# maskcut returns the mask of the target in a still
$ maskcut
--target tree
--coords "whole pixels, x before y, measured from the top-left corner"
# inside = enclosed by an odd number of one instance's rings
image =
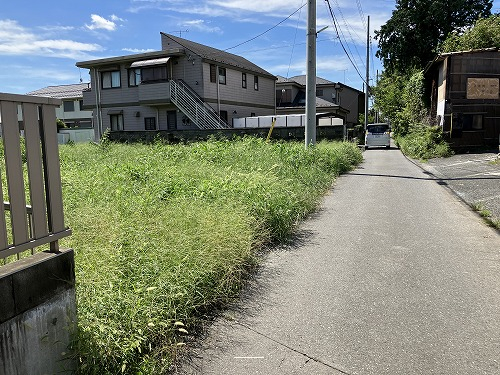
[[[500,15],[493,15],[487,18],[482,18],[477,20],[474,26],[461,33],[459,32],[453,32],[448,36],[439,49],[439,53],[453,52],[495,47],[500,49]]]
[[[424,84],[423,71],[414,69],[409,71],[405,74],[397,73],[388,74],[384,72],[376,87],[373,88],[375,95],[375,108],[381,112],[383,116],[389,118],[393,130],[396,137],[400,136],[404,136],[414,128],[425,122],[427,112],[425,104],[423,99],[424,95]]]
[[[375,33],[375,37],[378,41],[378,49],[376,56],[382,59],[385,70],[389,72],[399,71],[403,72],[411,67],[424,68],[427,62],[433,59],[439,44],[443,42],[451,32],[462,30],[470,26],[480,17],[488,17],[491,13],[492,4],[493,0],[396,0],[396,7],[390,19]]]

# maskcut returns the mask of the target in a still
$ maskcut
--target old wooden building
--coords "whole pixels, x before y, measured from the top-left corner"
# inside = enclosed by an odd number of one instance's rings
[[[496,48],[450,53],[439,55],[426,67],[425,75],[431,95],[431,116],[443,130],[453,148],[462,148],[482,146],[498,147],[500,134],[500,51]]]

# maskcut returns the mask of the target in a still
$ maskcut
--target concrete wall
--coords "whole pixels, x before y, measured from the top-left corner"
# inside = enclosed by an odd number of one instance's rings
[[[0,267],[0,298],[1,302],[0,315],[0,375],[40,374],[70,374],[76,369],[75,363],[70,357],[70,346],[72,335],[76,329],[76,315],[74,263],[74,250],[63,250],[58,253],[41,252],[13,263]]]

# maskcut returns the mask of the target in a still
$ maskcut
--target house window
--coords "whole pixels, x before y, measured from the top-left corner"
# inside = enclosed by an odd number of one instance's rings
[[[247,86],[247,78],[246,73],[242,73],[242,88],[245,88],[246,90]]]
[[[219,83],[225,85],[226,85],[226,68],[223,68],[219,67]]]
[[[115,71],[111,71],[103,72],[101,74],[102,84],[102,88],[104,89],[113,88],[117,88],[121,87],[120,72],[119,70]]]
[[[258,76],[254,76],[254,90],[258,91],[259,89],[259,87]]]
[[[81,112],[83,109],[83,104],[84,106],[83,101],[84,100],[79,100],[79,108]]]
[[[156,130],[156,118],[154,117],[146,117],[145,119],[144,117],[145,129],[146,130]]]
[[[219,115],[221,119],[222,119],[226,122],[228,122],[228,112],[224,110],[223,110],[221,111],[220,111]]]
[[[111,130],[114,131],[124,130],[124,127],[123,114],[113,114],[111,115],[110,116]]]
[[[210,82],[215,83],[216,83],[216,66],[213,64],[211,64],[210,67]]]
[[[483,128],[483,115],[477,114],[479,115],[473,115],[472,122],[472,129],[475,130],[482,130]]]
[[[75,102],[73,101],[63,101],[63,106],[64,112],[74,112],[75,110],[75,105],[74,107]]]
[[[286,103],[291,103],[292,100],[291,95],[291,89],[283,89],[279,90],[276,90],[276,99],[277,105],[283,104]]]
[[[316,96],[323,96],[324,92],[323,94],[323,89],[317,89],[316,92]]]
[[[139,68],[132,68],[134,69],[129,69],[128,74],[129,83],[129,87],[132,87],[137,86],[140,84],[141,80],[141,69]]]
[[[166,65],[164,66],[159,66],[143,68],[141,72],[141,76],[142,80],[143,83],[148,82],[155,82],[164,81],[168,80],[168,74],[167,67]]]

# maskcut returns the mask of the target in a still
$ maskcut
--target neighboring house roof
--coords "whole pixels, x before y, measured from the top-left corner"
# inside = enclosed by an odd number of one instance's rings
[[[121,63],[153,59],[157,59],[184,54],[189,54],[189,52],[202,58],[202,59],[234,67],[252,72],[275,79],[277,78],[270,73],[255,64],[240,56],[236,55],[211,47],[197,43],[165,33],[160,33],[165,37],[170,39],[183,48],[171,48],[160,51],[106,58],[81,62],[77,62],[76,66],[83,68],[91,68],[102,65],[117,63]]]
[[[278,75],[277,84],[296,84],[305,87],[306,85],[306,75],[300,75],[288,78],[283,77]],[[361,91],[339,82],[333,82],[326,79],[320,77],[316,77],[316,86],[327,85],[334,85],[339,84],[343,87],[348,88],[361,94],[364,93]]]
[[[277,75],[278,79],[277,83],[296,83],[302,86],[306,86],[306,75],[299,75],[293,77],[287,78],[280,76],[278,76]],[[334,82],[324,79],[320,77],[316,77],[316,84],[335,84]]]
[[[221,50],[201,44],[165,33],[161,33],[163,37],[167,38],[180,45],[185,49],[190,51],[194,54],[206,60],[207,60],[235,67],[275,78],[275,76],[248,60],[240,56]]]
[[[500,48],[494,47],[491,48],[477,49],[474,50],[460,51],[445,53],[437,55],[432,61],[429,61],[424,70],[424,73],[427,73],[434,64],[445,60],[447,57],[452,56],[463,55],[479,53],[490,52],[500,52]]]
[[[90,83],[80,83],[78,84],[74,84],[55,86],[50,86],[37,90],[27,93],[27,95],[45,97],[55,98],[60,99],[79,98],[83,97],[82,91],[90,87]]]
[[[125,63],[163,58],[183,54],[183,50],[179,49],[173,50],[174,49],[166,51],[157,51],[145,53],[113,57],[79,62],[75,63],[77,67],[90,69],[96,67],[103,65]]]

